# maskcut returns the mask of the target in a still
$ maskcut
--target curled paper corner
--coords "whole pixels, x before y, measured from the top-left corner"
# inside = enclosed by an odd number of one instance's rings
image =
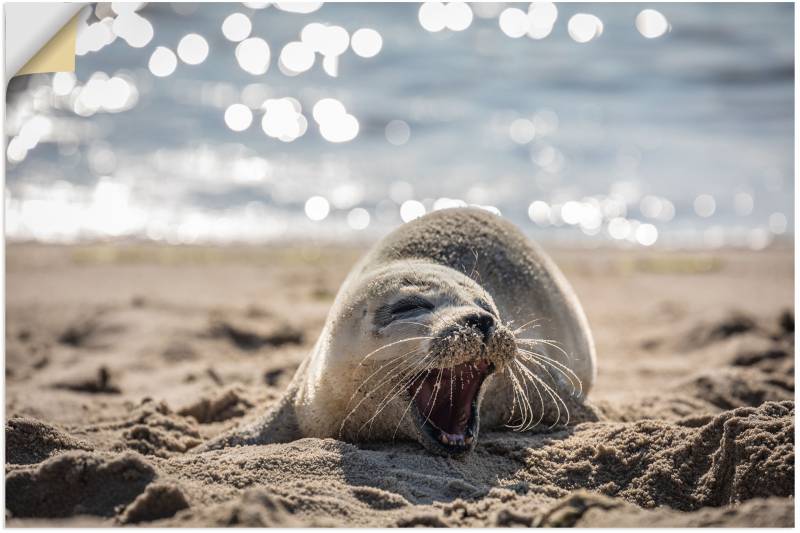
[[[5,76],[6,84],[13,77],[18,75],[47,72],[74,71],[78,12],[87,4],[83,3],[24,3],[14,2],[5,4],[4,9],[5,37]]]
[[[78,15],[75,15],[14,75],[54,72],[71,72],[75,70],[75,50]]]

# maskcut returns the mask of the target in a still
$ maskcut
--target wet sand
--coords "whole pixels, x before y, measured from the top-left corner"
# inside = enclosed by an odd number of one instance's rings
[[[12,245],[7,248],[6,405],[6,524],[16,526],[146,525],[151,526],[316,526],[791,526],[794,522],[794,385],[793,250],[781,247],[759,252],[723,251],[708,253],[596,250],[549,250],[581,298],[595,336],[599,361],[598,381],[589,398],[602,420],[529,433],[483,432],[477,450],[463,461],[431,456],[414,443],[380,443],[358,446],[330,439],[303,439],[292,443],[187,454],[195,445],[261,412],[280,395],[318,335],[339,285],[362,250],[355,248],[213,248],[118,244],[89,246]]]

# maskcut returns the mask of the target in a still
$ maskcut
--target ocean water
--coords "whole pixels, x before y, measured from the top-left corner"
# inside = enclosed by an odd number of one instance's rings
[[[425,211],[454,205],[477,204],[507,217],[533,237],[562,244],[713,248],[730,245],[759,249],[793,234],[794,5],[790,4],[557,4],[557,18],[546,38],[509,37],[499,21],[504,8],[529,9],[529,4],[471,5],[472,18],[466,30],[427,31],[420,22],[420,4],[325,4],[310,13],[290,13],[275,5],[257,9],[246,3],[182,5],[148,4],[137,11],[154,30],[111,25],[116,15],[107,4],[93,5],[81,30],[75,76],[34,75],[17,78],[9,87],[7,116],[6,235],[10,240],[66,241],[131,238],[179,243],[293,240],[371,240]],[[340,54],[313,53],[313,64],[307,71],[308,53],[280,54],[311,23],[342,27],[353,42]],[[250,36],[264,39],[270,51],[240,48],[222,34],[222,21],[235,12],[251,20]],[[648,7],[664,15],[671,29],[661,37],[647,39],[636,29],[637,14]],[[569,20],[577,13],[594,14],[602,23],[602,33],[582,44],[569,34]],[[374,28],[383,44],[375,57],[359,57],[355,30]],[[186,45],[183,58],[164,76],[181,39],[192,32],[202,36],[209,50]],[[267,63],[266,74],[247,72]],[[329,32],[325,46],[336,47]]]

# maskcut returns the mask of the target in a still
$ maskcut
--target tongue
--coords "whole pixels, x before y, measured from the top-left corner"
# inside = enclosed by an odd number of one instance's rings
[[[415,403],[423,419],[446,434],[450,440],[463,440],[470,419],[472,403],[479,389],[486,370],[486,365],[479,363],[475,366],[471,363],[465,363],[451,368],[433,370],[424,375],[412,385],[410,392],[415,398]]]

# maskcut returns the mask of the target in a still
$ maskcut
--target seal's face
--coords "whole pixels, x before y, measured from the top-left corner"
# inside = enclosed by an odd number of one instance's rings
[[[395,432],[416,439],[430,451],[448,456],[461,455],[473,449],[478,438],[480,405],[485,382],[515,356],[516,351],[513,334],[502,322],[494,302],[482,287],[467,276],[452,269],[435,265],[409,263],[400,273],[396,265],[388,272],[378,272],[365,288],[370,297],[364,300],[359,331],[369,337],[374,350],[360,365],[366,368],[358,379],[363,393],[384,399],[373,406],[382,410],[380,427],[394,426]],[[366,382],[371,380],[382,385],[370,388]]]

